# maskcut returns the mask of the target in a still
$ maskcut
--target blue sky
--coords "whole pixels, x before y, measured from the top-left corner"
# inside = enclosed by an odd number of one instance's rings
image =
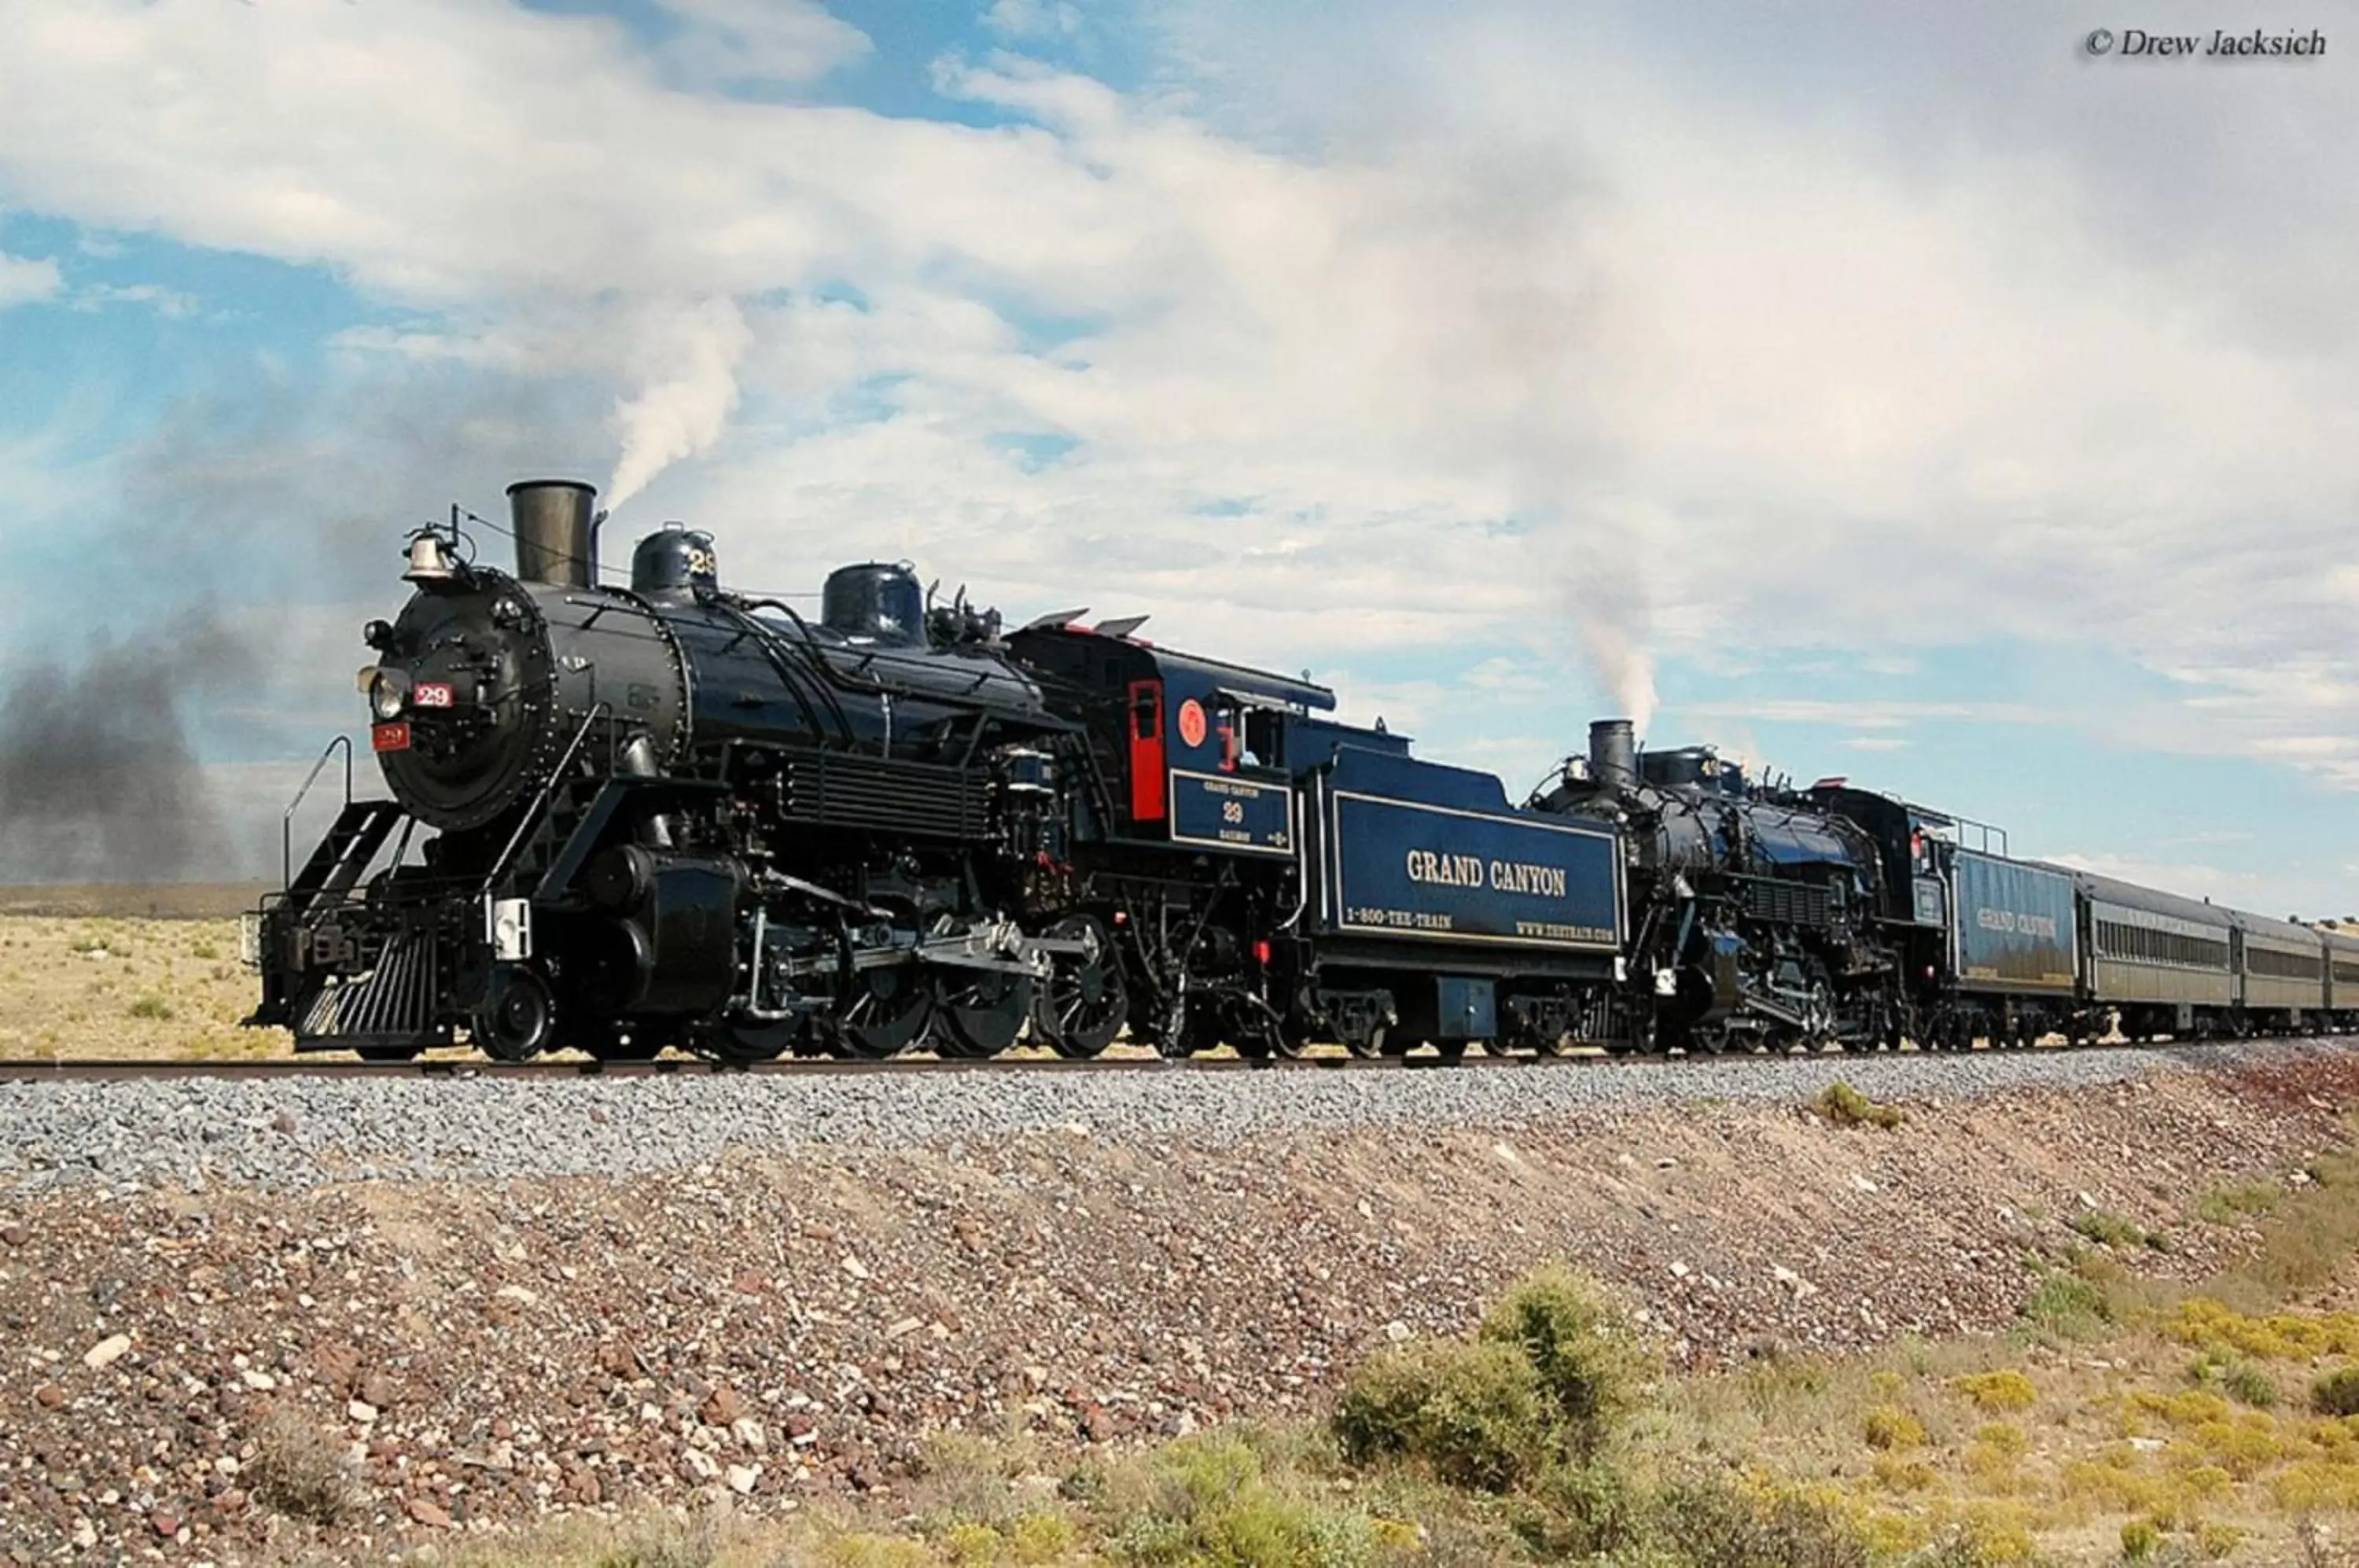
[[[1711,741],[1805,779],[1833,773],[2006,825],[2017,845],[2282,914],[2359,911],[2359,666],[2349,628],[2359,605],[2359,324],[2344,299],[2359,254],[2354,47],[2313,63],[2138,69],[2077,51],[2100,8],[2005,4],[1931,19],[1833,3],[1771,20],[1739,5],[882,4],[744,0],[92,5],[0,2],[0,480],[8,489],[0,674],[82,670],[105,648],[174,660],[154,628],[211,615],[255,657],[175,660],[178,721],[202,763],[219,866],[253,864],[299,758],[352,724],[358,623],[392,608],[402,530],[455,501],[485,512],[527,472],[582,474],[616,501],[618,535],[678,516],[714,529],[736,581],[801,590],[841,558],[899,554],[1019,614],[1076,604],[1155,615],[1149,636],[1316,674],[1439,756],[1496,768],[1520,792],[1601,713],[1636,711],[1656,744]],[[96,850],[48,853],[0,830],[0,876],[84,872]]]

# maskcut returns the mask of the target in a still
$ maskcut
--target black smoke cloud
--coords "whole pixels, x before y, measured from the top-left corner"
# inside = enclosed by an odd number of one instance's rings
[[[85,570],[60,579],[38,604],[0,670],[0,882],[229,880],[277,874],[277,818],[293,786],[332,735],[360,727],[350,672],[366,658],[356,634],[363,618],[395,614],[408,590],[397,578],[406,530],[445,515],[453,501],[496,520],[506,483],[546,471],[592,477],[612,465],[605,388],[484,377],[483,373],[382,364],[347,376],[334,390],[290,385],[255,396],[189,399],[114,464],[113,502],[82,539]],[[478,532],[486,559],[506,564],[506,540]],[[282,765],[228,770],[206,766],[223,761]]]
[[[182,721],[183,704],[202,700],[254,667],[255,651],[204,612],[193,611],[148,634],[96,645],[78,662],[47,659],[19,672],[0,702],[0,874],[14,881],[172,881],[222,871],[235,863],[224,838],[223,815],[197,761]]]

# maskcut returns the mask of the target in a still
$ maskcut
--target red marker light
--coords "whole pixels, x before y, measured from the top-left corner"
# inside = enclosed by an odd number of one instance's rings
[[[371,742],[374,751],[380,753],[409,749],[411,743],[410,725],[405,721],[392,721],[375,724],[372,729]]]
[[[1254,950],[1256,962],[1262,965],[1266,966],[1270,961],[1271,952],[1271,943],[1266,939],[1256,942]]]

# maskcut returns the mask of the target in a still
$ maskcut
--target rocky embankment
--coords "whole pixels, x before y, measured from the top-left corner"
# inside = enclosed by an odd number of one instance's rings
[[[1369,1345],[1465,1324],[1503,1284],[1535,1263],[1569,1258],[1621,1287],[1680,1363],[2003,1325],[2034,1282],[2029,1258],[2080,1244],[2070,1217],[2100,1207],[2171,1238],[2136,1267],[2192,1275],[2244,1237],[2191,1214],[2220,1183],[2288,1176],[2341,1137],[2340,1109],[2359,1092],[2359,1054],[2292,1045],[2155,1053],[1420,1073],[971,1075],[854,1079],[0,1087],[1,1539],[22,1563],[75,1551],[229,1563],[321,1537],[348,1555],[543,1513],[725,1494],[757,1510],[899,1484],[927,1432],[1021,1425],[1075,1447],[1308,1407]],[[1800,1107],[1836,1075],[1908,1110],[1897,1130],[1834,1127]],[[337,1523],[294,1483],[350,1475]]]

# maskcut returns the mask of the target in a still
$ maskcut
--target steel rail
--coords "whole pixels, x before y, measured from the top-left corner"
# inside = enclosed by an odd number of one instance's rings
[[[1050,1058],[963,1059],[907,1056],[876,1060],[816,1057],[735,1064],[698,1058],[663,1058],[641,1062],[554,1058],[514,1064],[477,1059],[373,1062],[341,1058],[174,1059],[0,1059],[0,1083],[378,1078],[559,1080],[605,1077],[637,1078],[761,1075],[903,1073],[1419,1071],[1564,1068],[1784,1062],[1867,1062],[1897,1058],[2016,1057],[2101,1051],[2151,1051],[2194,1053],[2275,1040],[2325,1043],[2352,1037],[2287,1035],[2201,1041],[2091,1043],[1966,1051],[1735,1051],[1679,1055],[1658,1053],[1483,1054],[1363,1058],[1348,1056]]]

